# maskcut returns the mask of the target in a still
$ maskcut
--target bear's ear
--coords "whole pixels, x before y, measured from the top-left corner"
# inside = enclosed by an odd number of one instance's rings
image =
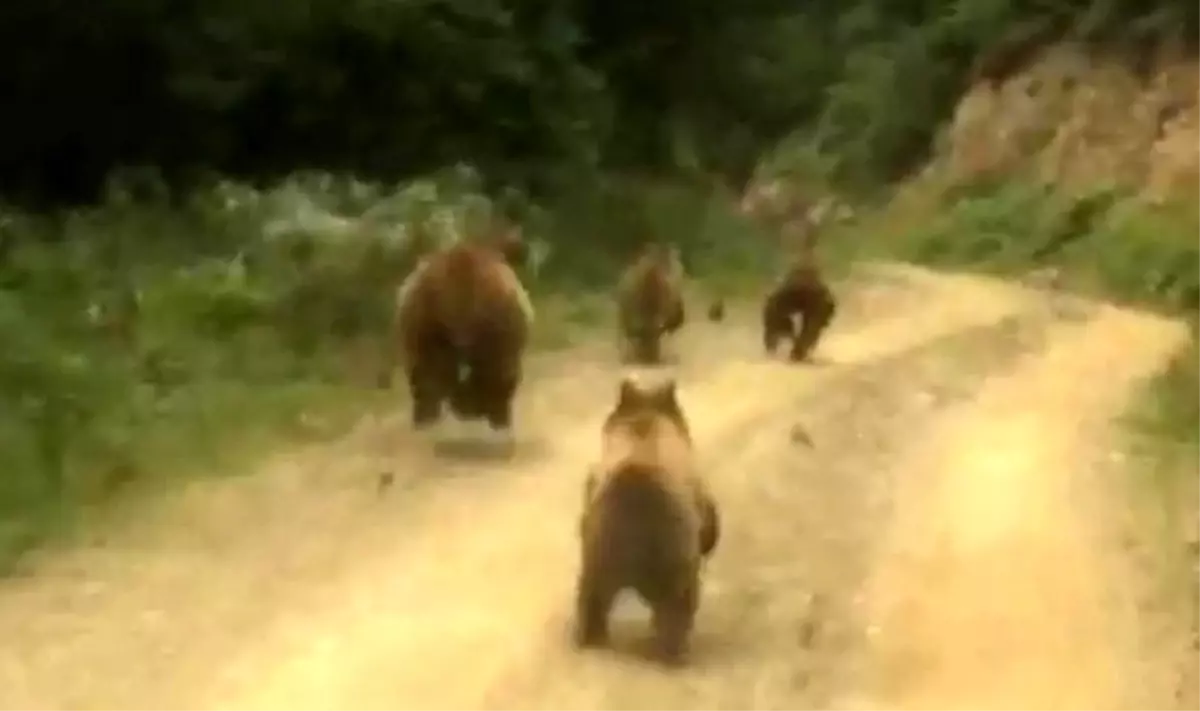
[[[627,376],[622,379],[619,387],[618,400],[618,409],[630,404],[638,399],[640,393],[638,387],[631,377]]]
[[[524,263],[527,257],[527,246],[523,239],[521,227],[517,225],[513,225],[507,229],[503,230],[496,238],[497,247],[507,262],[514,267],[519,267]]]
[[[656,399],[665,410],[672,411],[678,409],[677,388],[677,384],[675,379],[671,378],[662,383],[657,389],[656,394]]]

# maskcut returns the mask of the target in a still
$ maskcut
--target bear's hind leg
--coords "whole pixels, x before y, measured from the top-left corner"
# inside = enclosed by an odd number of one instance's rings
[[[795,339],[790,358],[794,361],[801,361],[807,358],[832,319],[836,309],[836,304],[832,294],[827,287],[820,286],[814,288],[813,292],[805,304],[802,317],[802,323],[799,334]]]
[[[792,319],[788,314],[784,305],[779,298],[773,295],[764,306],[762,314],[763,344],[765,351],[769,354],[774,354],[781,340],[792,337],[794,330]]]
[[[688,652],[689,642],[699,604],[699,575],[697,570],[675,594],[666,599],[658,601],[653,605],[653,620],[658,654],[663,662],[672,665],[682,664]]]
[[[607,644],[609,638],[608,619],[617,591],[601,583],[598,576],[588,570],[585,562],[585,567],[580,573],[577,583],[574,628],[574,640],[577,646],[584,647],[597,646]]]
[[[455,384],[454,392],[450,400],[452,410],[462,421],[473,421],[484,417],[486,413],[484,405],[479,399],[480,389],[472,370],[468,370],[466,374],[459,377]]]
[[[503,358],[481,359],[472,364],[470,375],[470,388],[473,393],[481,413],[493,431],[512,431],[514,403],[521,378],[521,366],[519,355],[511,358]]]
[[[408,374],[412,405],[412,424],[415,429],[425,429],[439,421],[442,415],[443,403],[452,396],[457,382],[457,358],[451,349],[437,349],[423,355],[410,366]]]

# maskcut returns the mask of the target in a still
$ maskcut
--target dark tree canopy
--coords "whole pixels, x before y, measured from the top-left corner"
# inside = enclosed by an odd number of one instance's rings
[[[175,186],[212,171],[263,179],[299,168],[318,167],[395,180],[458,159],[479,165],[491,181],[537,188],[563,168],[659,170],[678,169],[684,149],[695,168],[742,182],[762,149],[799,125],[821,126],[822,145],[833,151],[846,147],[852,171],[888,176],[902,173],[919,157],[980,56],[1020,56],[1002,47],[1028,25],[1127,47],[1173,35],[1192,46],[1198,33],[1196,4],[1182,0],[978,3],[743,0],[670,0],[652,3],[609,3],[596,0],[298,0],[284,4],[245,0],[97,0],[86,2],[6,2],[0,10],[0,99],[7,129],[0,141],[0,191],[11,199],[68,202],[91,200],[113,168],[153,164]],[[888,97],[865,95],[905,90],[910,114],[881,124],[876,107]],[[894,66],[895,80],[872,80],[871,59]]]

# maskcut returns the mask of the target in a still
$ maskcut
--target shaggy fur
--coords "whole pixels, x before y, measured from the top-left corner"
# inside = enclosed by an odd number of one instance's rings
[[[661,340],[664,334],[674,333],[683,325],[685,318],[682,290],[683,274],[677,251],[672,247],[651,244],[647,246],[619,279],[616,296],[621,344],[633,361],[653,364],[661,361]]]
[[[774,352],[780,340],[791,339],[792,346],[789,356],[792,361],[802,361],[807,357],[834,316],[836,304],[833,294],[824,281],[815,265],[808,259],[801,259],[795,263],[767,296],[762,309],[763,343],[768,353]],[[798,329],[796,322],[797,316],[801,323]]]
[[[585,508],[580,522],[581,566],[577,584],[575,641],[583,647],[607,642],[609,613],[617,593],[631,587],[652,609],[658,654],[669,664],[683,661],[699,603],[702,561],[714,552],[720,536],[718,512],[714,500],[696,470],[688,425],[679,405],[673,380],[656,387],[641,386],[626,378],[622,383],[617,405],[603,424],[601,461],[589,475],[585,489]]]
[[[512,422],[512,406],[521,377],[522,360],[534,314],[532,304],[512,266],[524,256],[524,246],[513,232],[484,243],[458,243],[427,255],[417,266],[397,291],[395,344],[403,361],[412,397],[412,423],[420,429],[439,421],[446,401],[462,419],[486,419],[494,430],[509,430]]]

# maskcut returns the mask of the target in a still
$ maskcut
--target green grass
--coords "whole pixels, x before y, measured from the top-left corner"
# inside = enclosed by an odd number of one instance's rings
[[[899,218],[889,208],[869,217],[845,237],[851,257],[875,256],[914,262],[931,266],[1017,276],[1048,267],[1058,271],[1066,288],[1112,300],[1182,314],[1194,314],[1200,306],[1200,213],[1194,203],[1175,203],[1154,207],[1115,192],[1100,190],[1086,195],[1066,195],[1047,185],[1016,180],[1007,182],[961,186],[945,195],[918,220],[909,215]]]

